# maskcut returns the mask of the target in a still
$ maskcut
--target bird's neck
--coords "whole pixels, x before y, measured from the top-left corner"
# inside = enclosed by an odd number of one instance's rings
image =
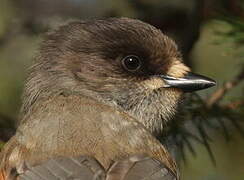
[[[44,101],[36,103],[32,108],[32,112],[26,114],[17,132],[16,138],[19,143],[25,146],[26,151],[30,153],[28,157],[33,162],[53,156],[58,155],[77,155],[84,154],[94,156],[106,167],[109,167],[110,163],[115,160],[126,157],[133,154],[144,154],[144,153],[157,158],[165,163],[168,167],[172,167],[173,161],[166,150],[160,143],[143,125],[124,113],[86,97],[72,94],[73,95],[62,95],[48,99]],[[118,118],[114,118],[112,113],[117,114]]]

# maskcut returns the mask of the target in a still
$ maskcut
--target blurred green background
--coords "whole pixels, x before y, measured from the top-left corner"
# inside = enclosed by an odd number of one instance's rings
[[[215,88],[205,91],[200,94],[203,98],[206,98],[217,89],[222,87],[223,83],[232,79],[242,70],[244,62],[244,2],[240,0],[138,0],[131,1],[125,0],[39,0],[0,0],[0,146],[13,134],[18,120],[18,113],[21,103],[21,94],[28,67],[31,65],[32,60],[36,53],[44,33],[71,19],[85,19],[109,17],[119,17],[123,16],[141,19],[159,28],[165,33],[172,37],[177,42],[182,52],[186,63],[192,67],[193,71],[198,72],[211,77],[217,80],[218,84]],[[181,163],[183,180],[244,180],[244,142],[240,132],[233,128],[229,128],[229,133],[232,137],[230,141],[226,141],[226,139],[219,131],[209,130],[208,132],[212,137],[210,144],[214,155],[216,159],[216,165],[213,164],[209,157],[208,153],[203,146],[193,142],[197,155],[194,157],[190,152],[186,150],[186,161]],[[221,101],[221,105],[226,104],[244,99],[244,84],[243,82],[228,92]],[[241,105],[241,110],[243,110],[243,100]],[[242,121],[243,116],[238,117]]]

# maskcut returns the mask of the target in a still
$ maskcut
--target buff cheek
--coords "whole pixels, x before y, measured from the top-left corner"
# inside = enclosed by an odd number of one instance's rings
[[[174,60],[171,65],[167,73],[167,75],[177,78],[179,78],[184,77],[187,73],[191,71],[189,67],[184,64],[184,63],[179,60]]]

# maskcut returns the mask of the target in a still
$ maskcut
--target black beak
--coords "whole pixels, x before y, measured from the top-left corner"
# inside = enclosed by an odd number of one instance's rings
[[[215,81],[207,77],[193,73],[189,72],[186,76],[181,78],[177,78],[165,75],[160,75],[160,76],[164,81],[166,84],[164,87],[178,88],[181,89],[186,92],[190,92],[205,89],[213,86],[217,84],[216,83]]]

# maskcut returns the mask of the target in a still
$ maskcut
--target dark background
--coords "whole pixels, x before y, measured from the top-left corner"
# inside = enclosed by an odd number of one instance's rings
[[[204,129],[208,144],[203,144],[191,141],[195,149],[196,157],[191,149],[183,147],[185,155],[185,161],[181,160],[182,175],[184,180],[244,180],[244,149],[243,132],[240,121],[244,120],[244,89],[243,76],[244,34],[244,2],[240,0],[129,0],[0,0],[0,142],[1,146],[11,137],[18,121],[18,113],[21,103],[21,94],[28,67],[29,67],[41,41],[43,34],[49,30],[72,19],[85,19],[109,17],[129,17],[141,19],[159,28],[174,39],[182,51],[185,61],[194,71],[216,79],[218,83],[216,87],[199,93],[201,99],[191,103],[193,110],[187,113],[193,113],[196,109],[194,105],[201,103],[197,111],[214,125]],[[226,111],[235,117],[238,122],[233,124]],[[209,144],[216,161],[215,166],[208,149]],[[224,125],[218,121],[219,117],[224,121]],[[184,120],[189,116],[184,115]],[[216,114],[212,112],[221,112]],[[192,130],[191,126],[188,130]]]

